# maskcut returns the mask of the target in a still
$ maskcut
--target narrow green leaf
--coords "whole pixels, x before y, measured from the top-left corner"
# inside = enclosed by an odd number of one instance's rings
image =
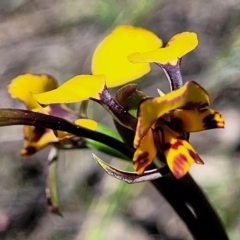
[[[61,211],[59,207],[58,195],[57,188],[57,166],[58,154],[58,150],[55,148],[51,148],[48,158],[49,163],[48,170],[47,184],[46,189],[46,196],[49,209],[51,212],[56,214],[60,216],[63,216]]]

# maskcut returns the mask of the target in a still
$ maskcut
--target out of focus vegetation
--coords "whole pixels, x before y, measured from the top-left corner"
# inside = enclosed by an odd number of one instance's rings
[[[10,98],[5,88],[15,76],[25,72],[47,73],[53,75],[60,83],[77,74],[90,72],[90,65],[92,53],[95,47],[105,34],[118,24],[128,24],[146,27],[160,36],[165,42],[176,33],[187,30],[197,32],[200,44],[196,50],[184,58],[182,64],[184,80],[194,80],[199,82],[208,90],[213,101],[214,108],[222,112],[226,122],[226,129],[217,131],[213,130],[191,135],[191,141],[205,162],[205,166],[193,166],[191,173],[204,190],[226,226],[230,239],[236,240],[240,238],[240,188],[239,184],[240,176],[240,89],[240,0],[221,1],[163,0],[98,0],[74,0],[70,1],[64,0],[1,0],[0,8],[0,107],[24,108],[22,104]],[[44,194],[48,148],[30,158],[20,158],[20,152],[22,141],[22,126],[0,128],[0,149],[1,153],[0,188],[0,239],[76,239],[80,240],[111,239],[192,239],[186,228],[170,207],[148,183],[144,184],[128,185],[111,178],[105,174],[93,160],[89,151],[65,151],[61,152],[58,170],[59,197],[63,218],[59,217],[48,212]],[[144,82],[139,81],[139,87],[150,95],[157,95],[156,88],[161,88],[164,92],[169,90],[168,84],[164,76],[153,66],[152,72],[146,76]],[[113,125],[103,110],[94,105],[92,114],[95,118]],[[124,168],[131,167],[117,160],[108,158],[114,166]]]

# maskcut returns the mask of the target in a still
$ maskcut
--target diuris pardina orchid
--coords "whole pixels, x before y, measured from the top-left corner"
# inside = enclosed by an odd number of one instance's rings
[[[182,86],[182,80],[180,72],[180,61],[183,56],[197,46],[197,37],[195,33],[185,32],[174,36],[169,42],[165,48],[161,48],[161,40],[145,29],[122,26],[116,29],[99,44],[93,56],[92,67],[93,75],[79,75],[65,83],[58,88],[41,94],[34,95],[34,97],[40,104],[48,104],[74,102],[89,99],[96,101],[108,108],[113,116],[119,123],[135,132],[134,145],[136,149],[133,159],[133,164],[135,169],[139,175],[144,174],[145,169],[151,164],[157,154],[157,150],[163,155],[171,171],[175,177],[179,178],[186,174],[193,162],[202,164],[203,162],[188,141],[186,133],[206,130],[213,128],[223,128],[224,122],[220,114],[209,108],[209,98],[207,92],[195,82],[191,81]],[[154,62],[161,66],[165,71],[171,83],[173,91],[162,96],[152,98],[142,95],[140,96],[137,116],[133,116],[109,95],[108,88],[118,86],[134,80],[149,71],[149,62]]]
[[[154,185],[166,198],[186,223],[196,239],[204,239],[205,233],[200,230],[199,225],[204,225],[206,231],[215,237],[219,236],[227,238],[221,224],[210,205],[208,205],[207,217],[199,217],[203,212],[200,204],[196,203],[194,196],[203,203],[207,202],[198,187],[187,173],[192,163],[202,164],[203,162],[189,142],[189,133],[215,128],[224,128],[224,121],[219,113],[209,108],[210,103],[208,94],[200,85],[193,81],[189,81],[182,85],[181,62],[183,56],[194,49],[198,44],[197,34],[190,32],[185,32],[175,35],[164,48],[161,40],[152,32],[142,28],[130,26],[119,26],[101,41],[94,52],[92,60],[92,75],[77,75],[58,87],[55,84],[49,88],[44,88],[37,84],[35,88],[25,88],[15,83],[20,82],[26,86],[51,79],[46,75],[25,74],[17,77],[10,86],[9,91],[12,96],[23,101],[30,111],[6,110],[1,110],[0,126],[19,124],[29,125],[37,127],[41,124],[50,131],[55,130],[52,134],[55,140],[49,139],[39,147],[39,143],[34,145],[36,151],[50,143],[63,141],[55,131],[61,131],[68,136],[81,136],[87,139],[93,139],[105,144],[100,150],[115,156],[121,156],[106,148],[122,151],[123,158],[132,160],[135,172],[125,172],[112,167],[94,155],[94,157],[107,173],[115,177],[130,183],[151,180]],[[78,126],[64,120],[65,116],[52,113],[52,106],[87,100],[92,100],[102,105],[110,114],[116,123],[117,128],[126,145],[114,131],[107,135],[103,132],[99,132],[94,122],[94,127],[89,127],[88,123]],[[159,90],[159,96],[150,97],[139,91],[135,84],[126,84],[143,76],[151,70],[150,63],[155,63],[163,69],[170,83],[171,92],[164,94]],[[115,99],[110,94],[108,88],[121,86],[126,85],[119,89]],[[23,100],[21,91],[37,105],[30,108],[27,101]],[[155,164],[159,160],[165,167],[157,169]],[[162,183],[155,181],[164,174]],[[189,186],[195,186],[191,190],[191,196],[188,190]],[[73,119],[65,118],[72,122],[76,120],[76,115]],[[34,127],[30,135],[35,137]],[[190,205],[195,212],[189,209],[186,204]],[[94,144],[87,147],[96,148]],[[172,179],[170,173],[176,177]],[[16,86],[13,92],[14,83]],[[185,180],[188,184],[186,188]]]

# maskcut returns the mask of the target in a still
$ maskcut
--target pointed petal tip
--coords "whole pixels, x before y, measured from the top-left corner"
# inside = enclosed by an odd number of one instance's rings
[[[105,171],[108,175],[117,179],[125,182],[129,184],[132,184],[141,182],[150,181],[156,179],[161,178],[163,175],[160,173],[161,169],[155,169],[147,171],[146,171],[141,175],[137,174],[139,173],[133,172],[123,171],[115,168],[106,163],[95,155],[96,154],[92,154],[95,160]]]

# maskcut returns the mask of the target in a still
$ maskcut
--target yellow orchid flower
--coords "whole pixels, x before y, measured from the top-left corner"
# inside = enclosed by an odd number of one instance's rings
[[[77,121],[77,116],[64,105],[56,104],[52,104],[46,107],[42,107],[33,97],[33,94],[44,93],[42,92],[50,91],[57,88],[57,83],[55,79],[51,76],[46,74],[33,74],[27,73],[18,76],[14,78],[8,87],[8,90],[11,96],[18,99],[23,102],[27,109],[32,111],[60,117],[72,122],[76,122],[77,125],[80,125],[91,129],[95,127],[95,123],[93,120],[85,119],[78,119]],[[23,132],[25,141],[21,153],[24,156],[30,155],[35,153],[40,150],[52,143],[55,143],[67,138],[73,137],[73,135],[60,131],[55,131],[55,132],[51,129],[47,129],[40,126],[24,126]]]
[[[106,85],[109,88],[116,87],[135,80],[141,77],[150,71],[150,63],[134,64],[128,60],[128,56],[132,53],[136,51],[140,53],[160,48],[162,45],[162,41],[153,33],[148,30],[138,27],[124,25],[117,27],[101,41],[95,50],[92,59],[92,71],[93,75],[78,75],[70,79],[56,89],[40,94],[34,95],[35,99],[42,104],[62,103],[82,101],[90,98],[99,99],[99,95],[104,89]]]
[[[139,116],[134,141],[134,145],[136,149],[133,159],[133,164],[137,173],[141,175],[152,162],[158,152],[164,156],[170,169],[176,178],[179,178],[186,174],[193,162],[200,164],[204,163],[188,141],[186,136],[186,132],[195,132],[215,128],[224,128],[224,120],[218,112],[208,108],[209,104],[209,97],[206,91],[195,82],[187,82],[184,86],[174,91],[159,97],[153,98],[149,98],[142,102],[139,108]]]
[[[123,126],[135,131],[134,146],[136,149],[133,159],[133,164],[137,173],[141,175],[154,159],[157,154],[163,154],[170,169],[177,178],[183,176],[189,169],[192,162],[203,163],[199,156],[187,140],[186,133],[204,130],[214,128],[223,128],[224,122],[220,114],[208,108],[209,104],[209,98],[207,92],[195,82],[188,82],[182,87],[182,79],[180,69],[180,59],[186,54],[195,48],[198,43],[197,34],[190,32],[186,32],[175,35],[169,42],[165,48],[161,48],[162,44],[161,40],[154,34],[144,29],[130,26],[119,26],[102,41],[95,50],[92,61],[92,71],[94,75],[79,75],[74,77],[59,87],[50,91],[34,95],[34,97],[39,103],[44,104],[75,102],[90,99],[96,101],[111,110],[111,115],[117,117]],[[139,107],[139,114],[138,118],[131,116],[126,109],[113,99],[108,91],[108,87],[115,87],[134,80],[147,73],[150,69],[149,63],[154,62],[161,66],[167,74],[170,81],[173,91],[157,98],[148,98],[142,101]]]

